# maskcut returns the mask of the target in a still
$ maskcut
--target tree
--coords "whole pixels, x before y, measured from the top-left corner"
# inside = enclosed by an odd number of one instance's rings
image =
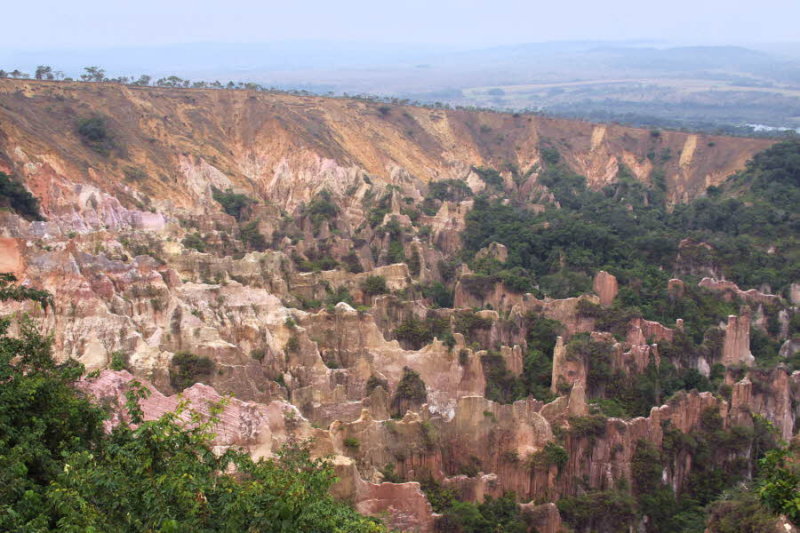
[[[51,80],[55,79],[52,67],[44,65],[41,65],[36,68],[35,75],[36,80]]]
[[[80,76],[82,81],[93,82],[101,82],[105,81],[105,70],[99,67],[95,66],[91,66],[89,67],[84,67],[85,73]]]
[[[364,293],[370,296],[389,293],[385,277],[378,275],[372,275],[367,277],[362,286]]]
[[[136,81],[130,82],[133,84],[131,85],[140,86],[149,86],[152,80],[151,76],[147,75],[141,75]]]
[[[762,502],[773,512],[786,515],[793,523],[800,523],[800,466],[798,466],[797,457],[792,457],[787,449],[776,449],[768,452],[760,462],[760,482],[757,488],[757,492]]]

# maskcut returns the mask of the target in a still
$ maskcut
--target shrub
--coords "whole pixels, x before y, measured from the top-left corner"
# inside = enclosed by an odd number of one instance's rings
[[[606,418],[601,415],[587,415],[589,416],[578,417],[574,416],[569,418],[570,429],[570,433],[575,436],[581,438],[594,438],[604,436],[606,429]]]
[[[508,370],[506,366],[505,361],[501,355],[495,352],[491,352],[481,357],[481,361],[486,379],[485,397],[490,400],[506,404],[511,403],[525,396],[525,388],[521,380]]]
[[[251,350],[250,355],[252,359],[258,361],[258,362],[262,362],[266,356],[266,350],[263,348],[258,348]]]
[[[395,463],[389,463],[383,468],[379,470],[383,478],[383,482],[396,483],[402,483],[405,481],[402,476],[395,472]]]
[[[461,333],[467,338],[469,342],[472,342],[475,334],[480,330],[486,330],[491,329],[493,322],[490,318],[483,318],[472,312],[460,312],[455,316],[454,329],[456,332]]]
[[[206,245],[205,241],[202,237],[198,232],[194,232],[186,235],[182,241],[182,245],[187,248],[190,248],[202,253],[206,251]]]
[[[450,201],[459,202],[472,196],[472,191],[465,181],[456,179],[449,179],[440,181],[430,182],[429,189],[426,198],[442,201]]]
[[[212,190],[213,199],[220,204],[224,212],[240,221],[244,219],[247,209],[257,202],[243,194],[233,192],[230,188],[223,192],[215,187]]]
[[[300,344],[299,339],[296,335],[292,335],[288,340],[284,348],[287,353],[297,353],[300,349]]]
[[[355,451],[359,449],[360,443],[358,439],[353,437],[348,437],[344,439],[343,443],[345,447]]]
[[[396,414],[402,414],[401,411],[408,408],[408,404],[415,405],[422,405],[427,399],[427,392],[425,384],[418,373],[409,367],[404,367],[403,371],[403,375],[396,388],[392,401],[392,408]]]
[[[38,200],[20,183],[14,180],[7,174],[0,172],[0,208],[8,208],[24,218],[30,220],[44,220],[39,211],[39,207]]]
[[[531,456],[530,461],[531,466],[545,466],[556,465],[560,471],[566,465],[569,459],[569,456],[566,450],[561,446],[553,442],[548,442],[543,449]]]
[[[242,241],[247,245],[249,249],[257,251],[263,251],[267,249],[268,245],[266,239],[260,232],[258,228],[258,221],[254,220],[244,225],[240,228],[240,236]]]
[[[366,395],[370,395],[374,389],[378,387],[382,387],[385,391],[389,391],[388,381],[380,378],[372,374],[366,383]]]
[[[627,531],[636,517],[636,502],[629,494],[619,491],[595,491],[581,496],[562,498],[557,503],[558,508],[565,522],[577,531],[610,532]]]
[[[127,370],[129,361],[129,356],[126,352],[122,351],[116,351],[111,353],[110,368],[116,371]]]
[[[445,318],[438,318],[434,316],[427,317],[423,322],[412,315],[403,321],[395,331],[395,338],[405,345],[414,350],[418,350],[429,343],[436,337],[447,343],[450,339],[454,342],[449,330],[449,321]]]
[[[430,299],[434,306],[442,308],[452,308],[454,296],[452,291],[447,288],[442,282],[434,282],[430,284],[421,286],[422,292],[424,297]]]
[[[332,220],[338,216],[339,210],[337,206],[332,201],[332,197],[329,191],[323,190],[317,194],[309,204],[306,210],[316,231],[322,222]]]
[[[369,296],[385,294],[389,292],[387,286],[385,277],[378,275],[372,275],[367,277],[362,286],[363,292]]]
[[[351,250],[347,255],[342,258],[342,260],[348,272],[353,273],[359,273],[363,272],[363,267],[362,267],[358,256],[356,252]]]
[[[460,280],[462,288],[474,296],[481,298],[485,297],[494,287],[499,280],[493,276],[489,276],[478,274],[475,275],[463,276]]]
[[[138,182],[145,181],[148,177],[146,172],[140,168],[131,166],[128,166],[123,169],[123,171],[126,180],[134,182]]]
[[[101,116],[96,116],[79,120],[77,124],[77,132],[83,143],[91,149],[101,155],[107,155],[115,146],[113,139],[107,127],[106,119]]]
[[[170,367],[170,383],[175,390],[180,391],[196,383],[207,379],[211,376],[215,366],[214,361],[205,356],[198,356],[188,352],[178,352],[173,356]]]
[[[498,171],[494,169],[486,167],[474,167],[473,165],[472,170],[490,187],[500,190],[504,189],[504,180]]]

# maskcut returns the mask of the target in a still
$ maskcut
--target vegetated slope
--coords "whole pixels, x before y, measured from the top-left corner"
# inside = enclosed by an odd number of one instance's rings
[[[639,522],[649,531],[704,531],[707,506],[742,480],[744,492],[784,472],[760,473],[758,459],[795,435],[800,384],[797,241],[798,144],[697,136],[518,116],[386,106],[365,102],[230,91],[138,89],[113,85],[9,82],[1,97],[4,182],[0,270],[15,272],[24,283],[54,293],[49,313],[23,303],[3,303],[3,312],[27,310],[52,332],[56,361],[76,360],[92,373],[81,386],[104,404],[118,406],[135,375],[153,392],[142,408],[151,419],[172,408],[180,391],[198,410],[218,392],[235,396],[222,415],[213,446],[240,448],[258,457],[276,455],[284,444],[313,437],[313,456],[335,455],[336,496],[404,531],[558,530],[563,522],[578,531],[619,531]],[[774,521],[773,511],[791,507],[780,496],[764,503],[747,494],[724,508],[757,510],[758,521]],[[38,206],[18,184],[31,188],[46,220],[34,220]]]

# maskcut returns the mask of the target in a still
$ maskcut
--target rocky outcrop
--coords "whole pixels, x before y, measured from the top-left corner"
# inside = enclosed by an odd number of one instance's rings
[[[734,301],[738,299],[748,303],[755,304],[773,305],[779,304],[781,300],[780,296],[764,293],[754,289],[750,289],[746,291],[741,290],[735,283],[723,280],[718,280],[706,277],[699,282],[699,286],[713,292],[720,293],[728,301]]]
[[[724,338],[722,358],[722,363],[726,366],[742,365],[749,366],[753,364],[754,358],[750,351],[750,315],[746,313],[740,316],[732,315],[729,316]]]
[[[604,271],[600,271],[595,276],[593,283],[593,292],[598,295],[600,301],[600,305],[607,307],[611,306],[618,292],[618,285],[616,277]]]

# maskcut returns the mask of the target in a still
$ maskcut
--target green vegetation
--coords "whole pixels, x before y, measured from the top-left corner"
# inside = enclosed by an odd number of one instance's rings
[[[671,213],[665,204],[663,191],[656,185],[649,187],[622,174],[617,182],[597,191],[588,189],[584,178],[573,173],[552,157],[538,181],[549,188],[562,208],[551,206],[542,213],[534,213],[513,202],[507,205],[484,196],[479,197],[468,217],[464,237],[467,259],[494,240],[507,246],[510,255],[505,268],[518,267],[546,293],[554,297],[576,296],[590,288],[590,275],[603,268],[616,275],[624,288],[620,293],[621,303],[638,308],[646,318],[668,322],[677,318],[670,311],[666,288],[668,279],[678,273],[690,278],[692,272],[703,267],[715,269],[744,288],[755,287],[765,283],[780,291],[800,277],[800,217],[792,207],[800,195],[799,171],[800,141],[786,141],[758,154],[744,171],[723,188],[723,194],[710,194],[687,205],[678,205]],[[691,246],[678,250],[679,243],[687,237],[711,245],[693,254]],[[772,246],[781,253],[767,253]]]
[[[530,458],[530,464],[532,467],[541,466],[548,467],[554,464],[560,471],[566,465],[569,459],[569,456],[566,450],[561,446],[553,442],[548,442],[542,450],[534,454]]]
[[[172,359],[170,369],[170,383],[175,390],[180,391],[196,383],[207,379],[211,376],[214,369],[214,361],[204,356],[198,356],[188,352],[177,352]]]
[[[10,209],[22,217],[28,220],[44,220],[40,213],[38,201],[21,183],[13,179],[7,174],[0,172],[0,209]]]
[[[182,241],[182,245],[187,248],[193,249],[197,251],[202,253],[206,251],[206,243],[198,231],[191,233],[187,233]]]
[[[508,533],[524,533],[529,530],[516,502],[516,494],[508,493],[497,499],[487,496],[484,502],[478,505],[470,502],[459,501],[452,489],[445,488],[429,476],[421,480],[421,486],[432,506],[434,511],[443,514],[442,518],[437,523],[437,531],[465,533],[482,533],[492,531]]]
[[[504,180],[498,171],[494,169],[486,167],[472,167],[472,170],[485,182],[488,187],[503,191],[504,186]]]
[[[403,376],[397,386],[392,399],[392,409],[395,415],[402,416],[404,413],[404,408],[409,404],[420,406],[427,400],[427,392],[425,384],[418,373],[409,367],[404,367],[403,372]]]
[[[258,226],[259,225],[258,220],[254,220],[241,226],[240,231],[240,237],[242,241],[250,250],[259,251],[265,251],[268,247],[265,237],[260,232]]]
[[[481,357],[481,361],[486,379],[485,397],[490,400],[505,404],[513,402],[524,397],[525,393],[524,386],[521,380],[515,376],[512,372],[507,369],[504,358],[499,353],[491,351]]]
[[[212,406],[209,418],[187,410],[185,403],[157,420],[145,421],[139,403],[149,392],[134,380],[127,394],[126,417],[108,434],[102,425],[108,414],[73,387],[84,368],[72,360],[60,365],[51,359],[51,339],[42,335],[28,322],[21,322],[21,335],[8,336],[9,319],[0,319],[0,473],[0,529],[4,531],[118,531],[122,532],[237,531],[381,532],[385,528],[331,498],[328,491],[335,477],[331,463],[311,459],[307,446],[295,444],[283,449],[277,459],[253,461],[246,453],[231,449],[220,455],[213,452],[211,440],[222,406]],[[45,304],[50,300],[45,293],[12,286],[13,278],[5,275],[0,286],[0,299],[35,299]],[[193,422],[185,425],[184,415]]]
[[[454,316],[454,331],[463,334],[469,343],[474,342],[479,331],[483,331],[491,329],[493,322],[490,318],[484,318],[471,311],[461,311]]]
[[[323,221],[331,221],[337,217],[339,209],[332,200],[331,192],[323,190],[316,195],[308,205],[306,211],[312,222],[315,231],[318,230]]]
[[[797,453],[793,458],[788,449],[776,449],[768,452],[759,464],[761,471],[760,478],[757,488],[757,492],[764,504],[772,511],[786,516],[795,524],[800,523],[800,464],[797,460]]]
[[[112,352],[109,366],[112,370],[119,371],[128,369],[129,360],[129,356],[126,352],[122,351],[116,351]]]
[[[240,193],[236,193],[229,189],[222,191],[214,187],[212,190],[213,199],[219,203],[225,213],[235,218],[240,222],[244,220],[251,206],[257,202],[246,195]]]
[[[106,118],[101,116],[95,116],[79,120],[77,124],[77,132],[82,142],[91,149],[101,155],[106,156],[116,147],[113,137],[109,131]]]
[[[449,308],[453,306],[454,295],[452,290],[448,289],[447,286],[440,282],[433,282],[433,283],[420,286],[424,297],[429,299],[431,301],[432,307]]]
[[[430,315],[421,321],[414,316],[407,317],[398,327],[394,332],[395,338],[405,346],[413,350],[418,350],[432,341],[434,337],[444,341],[452,340],[452,334],[450,333],[449,322],[446,318],[441,318],[434,315]]]
[[[580,496],[562,498],[556,503],[564,521],[576,531],[609,532],[627,531],[636,518],[636,503],[633,497],[623,490],[608,490],[606,491],[592,491]]]
[[[367,277],[362,286],[362,289],[366,295],[371,296],[389,293],[386,283],[385,277],[378,275],[372,275]]]

